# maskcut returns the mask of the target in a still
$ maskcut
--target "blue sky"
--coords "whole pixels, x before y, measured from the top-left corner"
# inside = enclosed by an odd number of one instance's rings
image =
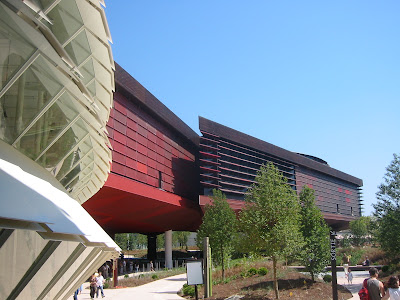
[[[327,161],[331,166],[364,180],[364,212],[367,216],[372,212],[378,185],[382,182],[386,167],[400,148],[398,115],[400,111],[400,1],[237,1],[233,0],[203,1],[142,1],[108,0],[106,13],[113,40],[113,56],[117,62],[197,133],[199,115],[291,151],[314,155]]]

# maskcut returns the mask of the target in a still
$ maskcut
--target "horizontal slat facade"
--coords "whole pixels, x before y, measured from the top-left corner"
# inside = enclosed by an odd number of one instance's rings
[[[324,215],[329,215],[329,222],[333,225],[332,216],[337,216],[336,220],[355,219],[361,215],[361,193],[362,180],[329,167],[326,162],[313,156],[297,154],[275,146],[206,119],[200,117],[200,130],[203,135],[200,139],[200,153],[207,153],[200,161],[200,170],[204,195],[212,196],[212,188],[217,187],[226,194],[228,199],[244,200],[247,190],[255,181],[256,175],[262,164],[272,162],[288,180],[288,184],[299,194],[303,187],[307,185],[315,190],[316,204]]]

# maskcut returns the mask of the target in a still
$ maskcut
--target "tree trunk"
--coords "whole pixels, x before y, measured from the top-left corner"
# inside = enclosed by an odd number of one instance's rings
[[[274,285],[273,285],[275,293],[275,299],[279,299],[278,281],[277,276],[277,260],[276,256],[272,256],[273,264]]]
[[[224,282],[225,280],[225,270],[224,259],[224,255],[223,248],[221,245],[222,260],[222,278]]]

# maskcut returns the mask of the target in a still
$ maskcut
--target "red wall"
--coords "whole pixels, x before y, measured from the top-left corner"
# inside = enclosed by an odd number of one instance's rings
[[[188,141],[170,126],[162,121],[134,98],[129,99],[123,94],[117,90],[114,95],[114,104],[107,127],[111,144],[113,148],[112,155],[112,172],[154,187],[159,188],[159,171],[162,175],[162,189],[189,199],[198,200],[198,184],[196,154],[197,150],[193,144]]]

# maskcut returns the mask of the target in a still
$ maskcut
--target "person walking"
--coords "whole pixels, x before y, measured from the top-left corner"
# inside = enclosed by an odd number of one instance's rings
[[[78,298],[79,288],[74,292],[73,299],[74,300],[78,300]]]
[[[400,300],[400,293],[399,282],[399,278],[395,276],[391,276],[388,281],[388,289],[385,297],[384,297],[381,299]]]
[[[104,298],[105,297],[103,287],[103,285],[105,281],[104,277],[103,277],[101,272],[99,272],[97,277],[96,278],[97,291],[96,292],[96,298],[98,298],[99,294],[99,289],[101,292],[102,298]]]
[[[348,269],[350,261],[351,255],[347,256],[345,252],[343,255],[342,261],[343,263],[344,272],[346,276],[348,272]]]
[[[150,271],[154,271],[154,268],[153,261],[150,261]]]
[[[96,295],[97,281],[97,277],[98,273],[93,274],[90,278],[90,295],[91,299],[94,299],[95,293]]]
[[[371,300],[381,300],[384,295],[385,297],[385,292],[384,287],[382,282],[377,279],[378,277],[378,270],[373,267],[369,269],[370,278],[365,280],[367,280],[367,287],[370,299]]]
[[[346,275],[348,282],[348,284],[352,284],[353,277],[353,273],[352,273],[350,268],[348,268],[348,271]]]

